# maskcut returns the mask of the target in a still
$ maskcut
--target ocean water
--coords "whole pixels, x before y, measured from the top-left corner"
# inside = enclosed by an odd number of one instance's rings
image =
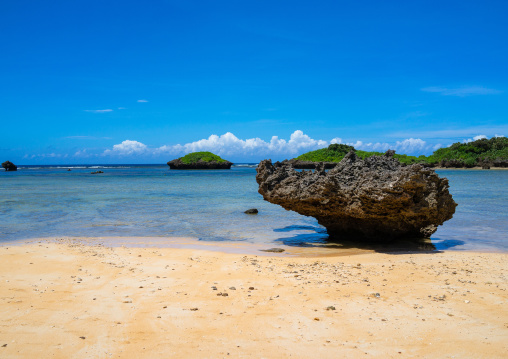
[[[172,171],[165,165],[51,166],[20,167],[17,172],[0,172],[0,239],[2,243],[35,238],[62,237],[192,237],[204,241],[218,241],[259,243],[275,246],[279,244],[306,247],[328,245],[327,234],[314,218],[303,216],[264,201],[257,191],[255,164],[234,165],[231,170],[195,171]],[[449,179],[451,192],[458,205],[454,218],[441,226],[431,239],[435,249],[508,251],[508,171],[496,170],[438,170],[438,174]],[[259,215],[247,215],[242,212],[250,208],[258,208]],[[106,173],[93,175],[89,172],[101,169]]]

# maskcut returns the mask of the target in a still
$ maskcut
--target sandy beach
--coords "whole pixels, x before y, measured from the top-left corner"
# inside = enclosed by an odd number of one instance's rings
[[[57,358],[158,358],[162,357],[189,358],[310,358],[420,357],[433,358],[503,358],[508,351],[507,254],[458,252],[404,254],[369,253],[357,255],[305,258],[286,255],[261,256],[178,248],[112,248],[69,241],[58,243],[44,242],[0,247],[0,358],[52,357]]]

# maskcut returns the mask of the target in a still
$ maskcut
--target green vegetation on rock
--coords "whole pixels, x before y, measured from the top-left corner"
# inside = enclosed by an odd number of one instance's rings
[[[341,144],[333,144],[325,148],[308,152],[296,158],[298,160],[316,162],[340,162],[349,151],[354,150],[357,156],[363,159],[376,155],[380,156],[384,154],[380,152],[372,152],[357,150],[352,146]],[[425,156],[418,157],[401,154],[396,154],[393,156],[403,163],[410,164],[425,161]]]
[[[472,167],[491,162],[504,162],[508,161],[508,138],[504,137],[496,137],[488,140],[482,139],[467,143],[455,143],[449,147],[436,150],[432,155],[428,156],[421,155],[419,157],[402,154],[395,154],[394,157],[404,164],[423,163],[433,165],[439,165],[449,167]],[[317,162],[340,162],[343,158],[350,150],[354,150],[359,158],[364,159],[371,156],[379,156],[384,154],[380,152],[372,152],[355,150],[354,147],[342,144],[333,144],[325,148],[308,152],[297,157],[295,160]]]
[[[190,153],[179,159],[185,164],[191,164],[199,162],[199,161],[204,162],[215,162],[222,163],[227,162],[227,161],[216,155],[210,152],[196,152]]]
[[[355,150],[353,146],[350,146],[342,144],[332,144],[325,148],[308,152],[297,157],[296,159],[301,161],[324,162],[339,162],[350,150]]]
[[[494,137],[490,139],[482,139],[467,143],[453,143],[450,147],[438,149],[426,159],[430,163],[440,163],[444,161],[456,161],[463,164],[466,167],[471,167],[477,165],[481,162],[490,162],[498,160],[508,160],[508,138],[504,137]]]

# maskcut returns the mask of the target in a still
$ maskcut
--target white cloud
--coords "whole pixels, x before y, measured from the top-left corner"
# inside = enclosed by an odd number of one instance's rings
[[[166,146],[159,147],[155,152],[162,153],[169,153],[173,154],[180,153],[187,153],[199,151],[210,151],[220,155],[241,155],[250,156],[275,154],[280,155],[284,154],[295,155],[303,152],[325,147],[330,143],[326,141],[313,139],[299,130],[291,134],[290,139],[287,141],[276,136],[272,136],[271,140],[267,142],[259,138],[254,138],[242,140],[238,138],[230,132],[228,132],[220,136],[216,135],[211,135],[208,139],[204,139],[182,145]]]
[[[389,138],[402,138],[407,137],[432,139],[449,140],[454,140],[458,141],[464,138],[472,137],[479,133],[502,133],[508,130],[508,125],[502,124],[504,125],[490,126],[482,126],[460,127],[439,130],[401,131],[393,132],[387,135]]]
[[[77,157],[87,158],[91,156],[90,155],[87,151],[87,149],[82,149],[84,150],[79,150],[72,156]]]
[[[461,142],[465,143],[468,143],[473,142],[477,140],[483,139],[487,139],[487,136],[483,135],[476,135],[478,136],[474,136],[471,140],[471,138],[467,139],[465,139]]]
[[[241,158],[257,158],[273,156],[277,158],[291,158],[306,152],[326,147],[330,144],[343,143],[342,138],[336,137],[329,141],[312,138],[298,130],[293,132],[288,140],[273,135],[269,142],[259,138],[241,139],[230,132],[220,135],[212,135],[207,138],[185,144],[167,145],[156,148],[151,148],[141,142],[128,140],[116,145],[111,149],[104,151],[103,155],[119,155],[123,156],[136,155],[158,156],[163,155],[183,155],[191,152],[204,151],[209,151],[222,156]],[[360,150],[384,152],[389,149],[395,149],[398,153],[413,154],[431,151],[433,146],[420,139],[410,138],[392,144],[379,142],[375,143],[359,141],[347,143]]]
[[[420,139],[410,138],[401,141],[397,141],[394,143],[378,142],[372,143],[374,142],[365,143],[359,140],[355,142],[348,142],[347,144],[356,148],[357,149],[367,151],[385,152],[389,149],[395,150],[397,153],[404,154],[417,154],[428,151],[432,149],[432,145],[429,145],[424,141]]]
[[[124,140],[121,144],[117,144],[113,146],[112,150],[105,150],[103,154],[106,155],[116,155],[121,156],[136,155],[140,155],[146,153],[148,149],[146,145],[140,142],[136,141],[128,140]]]
[[[420,90],[427,92],[439,93],[445,96],[453,96],[464,97],[474,95],[483,95],[498,94],[502,92],[498,90],[486,88],[481,86],[468,86],[464,87],[456,88],[434,87],[429,87],[423,88]]]
[[[143,99],[137,100],[138,103],[146,103],[150,101]]]
[[[414,153],[424,151],[427,147],[427,142],[420,139],[409,138],[402,141],[397,141],[396,143],[395,150],[396,150],[401,153],[407,154],[408,153]]]
[[[85,112],[96,113],[106,113],[114,111],[111,109],[103,109],[101,110],[84,110]]]

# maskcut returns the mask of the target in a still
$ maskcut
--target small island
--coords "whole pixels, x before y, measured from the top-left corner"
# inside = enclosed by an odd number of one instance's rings
[[[182,170],[205,169],[230,169],[233,163],[229,161],[225,160],[218,156],[210,152],[194,152],[186,155],[177,159],[167,162],[167,165],[172,169]]]
[[[13,163],[9,161],[6,161],[2,163],[2,167],[6,170],[4,171],[17,171],[17,166]]]
[[[448,147],[438,149],[428,156],[422,155],[417,157],[403,154],[394,154],[393,157],[397,159],[403,165],[409,165],[417,163],[427,167],[456,168],[467,168],[480,167],[486,169],[493,167],[503,168],[508,166],[508,138],[504,137],[494,137],[490,139],[481,139],[466,143],[457,142]],[[357,150],[351,146],[343,144],[333,144],[325,148],[305,153],[289,161],[294,168],[299,169],[314,169],[319,162],[324,163],[326,169],[330,169],[336,166],[350,151],[354,151],[357,156],[363,160],[373,156],[382,156],[384,153],[372,151],[367,151]]]

